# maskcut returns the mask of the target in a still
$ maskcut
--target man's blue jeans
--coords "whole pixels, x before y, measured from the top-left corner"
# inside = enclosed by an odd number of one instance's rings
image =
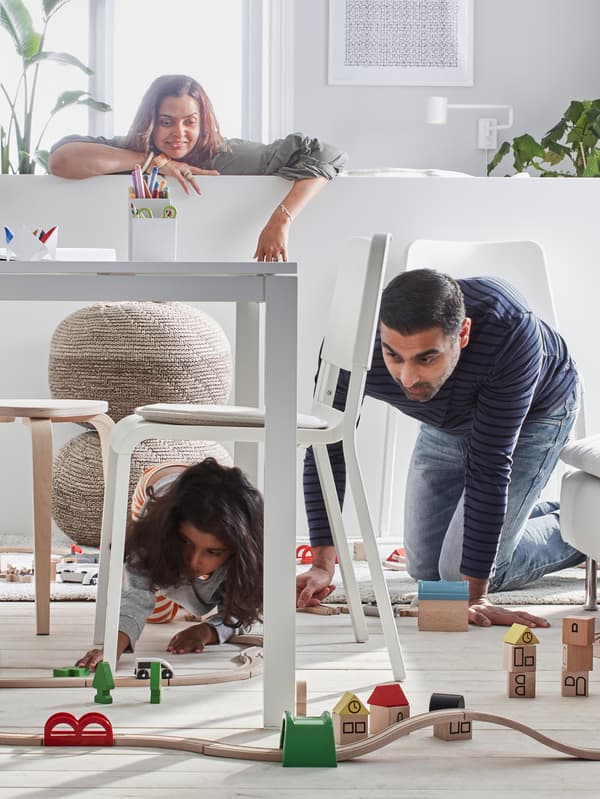
[[[549,573],[580,563],[585,557],[561,539],[558,502],[539,502],[539,497],[557,463],[560,451],[567,441],[577,415],[579,394],[576,390],[564,405],[544,418],[524,422],[514,453],[511,481],[509,486],[507,511],[501,533],[494,567],[490,579],[490,591],[517,589]],[[466,437],[448,434],[423,423],[417,439],[408,472],[405,512],[404,543],[409,573],[414,579],[435,580],[462,580],[460,569],[463,543],[465,462],[467,446]]]

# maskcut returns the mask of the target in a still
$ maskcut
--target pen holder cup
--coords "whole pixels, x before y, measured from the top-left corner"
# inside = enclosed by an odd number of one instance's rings
[[[167,199],[140,199],[130,200],[129,227],[129,261],[175,261],[177,248],[177,221],[174,215],[169,217],[168,213],[175,214],[175,210]],[[143,214],[138,216],[133,214],[132,206]]]

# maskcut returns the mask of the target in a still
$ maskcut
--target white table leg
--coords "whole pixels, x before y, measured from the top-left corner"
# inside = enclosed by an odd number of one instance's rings
[[[261,305],[257,303],[237,302],[236,307],[236,331],[234,377],[234,401],[236,405],[256,407],[261,406],[260,385],[261,365],[260,361],[261,343],[260,331]],[[263,483],[259,463],[259,448],[256,443],[236,442],[234,446],[234,462],[248,477],[255,486],[262,488]]]
[[[263,722],[265,727],[279,727],[284,710],[293,710],[295,693],[295,546],[296,498],[297,329],[297,280],[295,276],[276,276],[266,278],[265,373],[265,533],[264,576],[264,673]]]

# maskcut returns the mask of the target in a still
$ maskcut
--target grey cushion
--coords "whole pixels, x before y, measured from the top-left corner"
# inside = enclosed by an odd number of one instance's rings
[[[243,406],[156,403],[135,408],[135,413],[141,416],[147,421],[174,424],[204,425],[250,427],[264,427],[264,410],[259,408]],[[323,429],[327,428],[327,422],[317,417],[303,414],[298,414],[297,419],[297,427],[304,428]]]
[[[593,476],[600,478],[600,434],[591,436],[569,442],[562,450],[560,456],[561,460],[569,465],[573,466]]]

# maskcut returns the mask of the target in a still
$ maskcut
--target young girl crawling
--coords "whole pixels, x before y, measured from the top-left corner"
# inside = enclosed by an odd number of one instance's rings
[[[192,466],[172,465],[163,469],[153,467],[153,479],[141,478],[145,500],[137,519],[132,520],[126,539],[125,576],[120,612],[117,657],[126,651],[132,651],[155,604],[156,590],[197,616],[204,616],[216,608],[216,613],[208,620],[191,626],[172,637],[167,646],[167,651],[174,654],[202,652],[206,645],[226,642],[239,628],[247,628],[261,618],[262,609],[263,549],[263,504],[261,495],[249,482],[238,468],[222,466],[211,457]],[[92,669],[103,659],[103,650],[96,648],[87,652],[75,665]]]

